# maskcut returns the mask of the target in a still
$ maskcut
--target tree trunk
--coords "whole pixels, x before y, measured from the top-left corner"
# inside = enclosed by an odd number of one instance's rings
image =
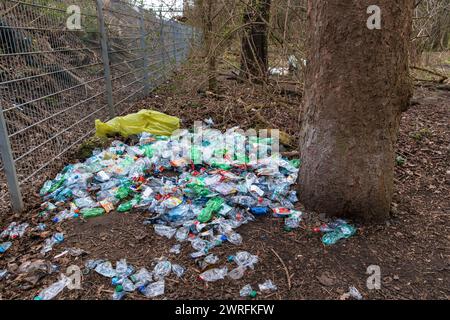
[[[241,67],[242,72],[241,76],[249,79],[253,82],[265,82],[267,77],[268,67],[268,23],[270,19],[270,12],[271,0],[251,0],[245,11],[243,19],[244,25],[248,25],[244,29],[244,33],[242,38]]]
[[[306,208],[333,216],[346,216],[359,217],[365,220],[382,220],[388,216],[392,199],[395,149],[401,114],[407,107],[412,93],[408,75],[408,53],[412,24],[413,0],[379,0],[377,3],[381,10],[381,29],[369,30],[366,25],[368,17],[367,8],[374,3],[369,0],[348,0],[342,1],[308,0],[309,37],[308,44],[308,64],[306,77],[304,109],[300,145],[302,164],[299,175],[299,195]]]

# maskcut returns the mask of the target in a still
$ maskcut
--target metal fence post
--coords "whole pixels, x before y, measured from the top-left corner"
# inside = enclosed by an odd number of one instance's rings
[[[145,25],[144,14],[145,13],[142,7],[141,6],[140,11],[141,13],[139,21],[140,27],[140,43],[143,54],[142,60],[143,58],[144,77],[143,82],[144,80],[144,95],[148,95],[150,91],[149,74],[149,64],[147,52],[146,39]]]
[[[3,109],[0,105],[0,151],[4,167],[4,171],[6,176],[7,182],[8,187],[11,198],[12,207],[14,212],[19,212],[23,211],[24,207],[23,201],[20,189],[20,185],[18,181],[16,169],[11,147],[7,128],[6,123],[3,112]]]
[[[177,48],[178,34],[178,30],[176,30],[175,26],[175,22],[172,21],[171,26],[171,30],[173,42],[173,49],[175,65],[175,68],[177,68],[178,63]]]
[[[161,8],[160,10],[159,15],[160,22],[160,26],[159,41],[161,50],[162,58],[162,62],[163,74],[164,74],[163,78],[165,81],[166,71],[166,54],[164,36],[164,22]]]
[[[107,101],[111,118],[114,118],[116,115],[112,93],[112,86],[110,66],[109,62],[108,43],[107,34],[105,26],[103,11],[103,0],[96,0],[97,10],[97,14],[99,27],[99,31],[101,35],[102,61],[103,59],[104,72],[106,91]]]

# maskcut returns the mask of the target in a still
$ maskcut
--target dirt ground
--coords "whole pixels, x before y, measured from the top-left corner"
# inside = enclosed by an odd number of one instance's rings
[[[278,291],[267,295],[261,294],[256,299],[338,299],[354,285],[366,299],[449,299],[450,289],[449,273],[450,181],[450,91],[429,87],[416,86],[415,103],[403,116],[397,154],[406,161],[396,167],[394,203],[390,218],[385,224],[365,226],[357,223],[358,233],[353,237],[330,247],[322,245],[319,235],[311,230],[325,220],[321,214],[308,212],[302,228],[292,232],[284,232],[281,220],[267,216],[236,230],[243,236],[243,244],[239,246],[227,244],[212,251],[221,258],[219,265],[225,264],[231,267],[226,261],[227,256],[243,249],[259,256],[259,262],[238,281],[225,280],[207,284],[198,279],[199,266],[187,255],[193,251],[188,243],[183,243],[181,255],[169,254],[169,249],[177,242],[155,235],[152,227],[143,225],[146,214],[136,212],[127,214],[114,213],[84,222],[80,220],[66,221],[56,228],[65,232],[65,243],[56,246],[49,257],[54,257],[66,248],[75,247],[85,249],[89,254],[79,257],[65,256],[51,261],[60,265],[62,270],[73,264],[83,267],[87,259],[108,259],[112,262],[124,258],[136,267],[146,267],[151,270],[154,259],[164,256],[186,267],[188,272],[181,280],[172,275],[166,281],[166,293],[159,299],[240,299],[239,291],[246,283],[255,287],[269,278],[278,286]],[[263,98],[258,90],[223,78],[221,94],[217,95],[191,88],[178,90],[176,82],[170,82],[146,100],[137,104],[135,109],[152,108],[183,118],[183,126],[190,126],[193,121],[212,117],[218,129],[240,124],[243,128],[269,126],[282,129],[292,136],[291,143],[294,147],[300,121],[298,107],[301,96],[293,90],[274,91]],[[0,257],[0,269],[7,268],[13,272],[24,261],[38,259],[44,235],[27,235],[15,242],[14,246]],[[57,279],[57,274],[41,274],[42,278],[35,284],[31,284],[24,277],[13,276],[0,281],[0,294],[2,299],[31,299],[43,288]],[[57,299],[111,299],[113,289],[109,280],[91,271],[83,275],[82,290],[65,290]],[[381,290],[369,290],[366,285],[367,268],[372,265],[380,266],[381,273]],[[20,220],[37,222],[38,202],[26,215],[3,217],[0,226],[6,226],[9,222]],[[146,299],[137,293],[129,295],[126,299]],[[187,81],[181,73],[177,81]]]

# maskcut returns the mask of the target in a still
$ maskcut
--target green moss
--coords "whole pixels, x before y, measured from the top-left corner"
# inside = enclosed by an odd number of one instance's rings
[[[90,138],[83,142],[76,152],[75,156],[76,156],[77,159],[83,160],[91,156],[94,149],[99,148],[103,149],[107,147],[110,141],[106,138],[100,138],[95,136]]]

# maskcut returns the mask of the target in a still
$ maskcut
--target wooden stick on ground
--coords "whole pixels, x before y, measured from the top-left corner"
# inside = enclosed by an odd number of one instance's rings
[[[421,67],[416,66],[412,66],[409,68],[413,69],[428,73],[439,77],[442,78],[437,82],[441,83],[445,83],[443,82],[448,79],[448,76],[447,76],[436,71]]]
[[[271,250],[278,259],[282,265],[285,271],[288,284],[288,289],[290,292],[291,288],[291,278],[287,267],[282,259],[278,254],[272,247]]]

